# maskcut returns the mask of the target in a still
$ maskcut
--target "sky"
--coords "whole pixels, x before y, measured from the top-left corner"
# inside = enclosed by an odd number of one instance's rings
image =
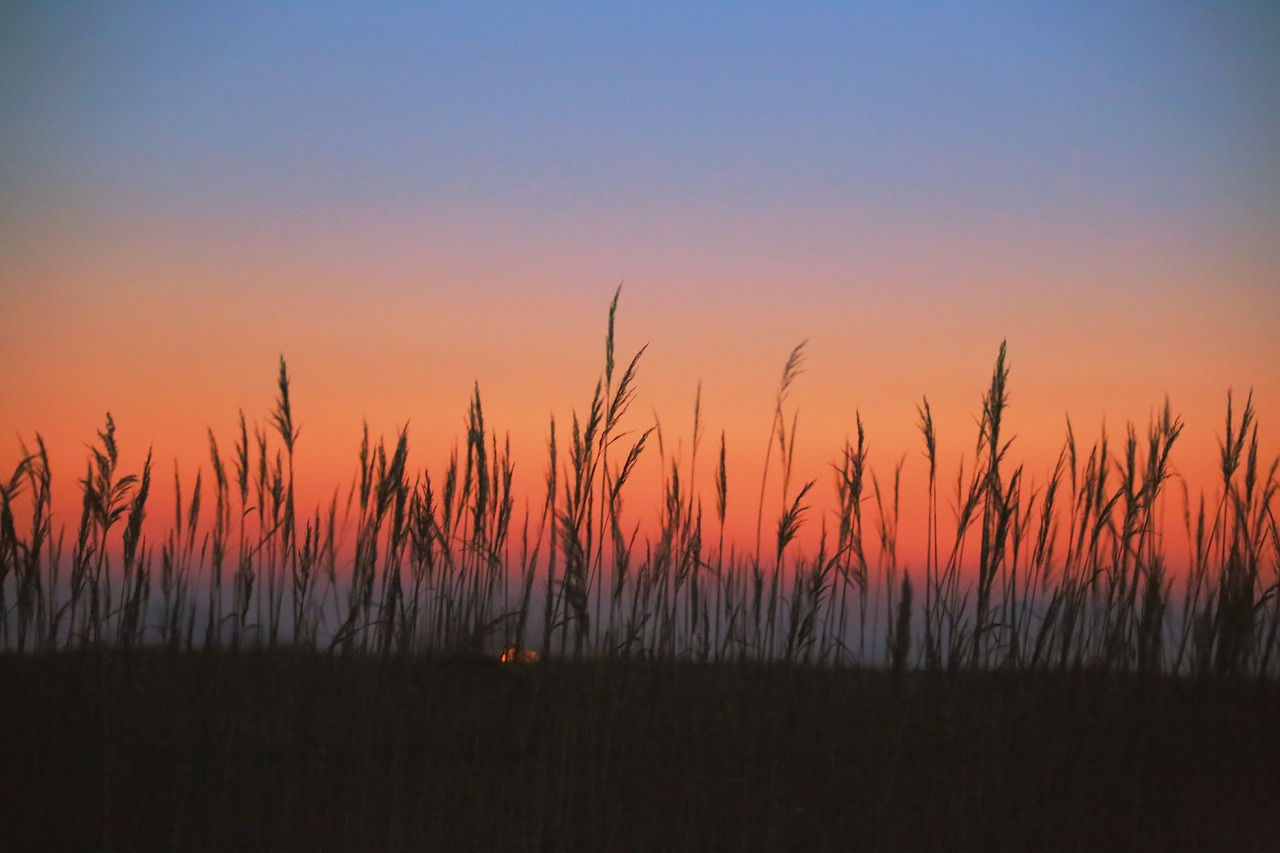
[[[805,367],[786,404],[798,417],[795,481],[819,480],[817,509],[830,500],[830,466],[862,415],[874,469],[887,481],[901,458],[904,494],[918,495],[925,476],[915,407],[927,396],[939,428],[943,470],[970,463],[982,398],[1001,341],[1009,344],[1012,454],[1043,482],[1070,422],[1082,444],[1145,422],[1166,397],[1186,425],[1173,461],[1193,490],[1208,489],[1229,390],[1255,396],[1265,456],[1276,454],[1280,408],[1280,7],[1266,2],[1121,2],[1098,3],[477,4],[11,3],[0,8],[0,461],[20,459],[19,442],[45,436],[70,525],[88,444],[111,411],[126,464],[136,470],[151,447],[161,476],[206,465],[209,428],[229,447],[239,413],[266,424],[280,355],[288,360],[300,437],[298,487],[318,501],[352,481],[362,422],[389,439],[408,422],[414,465],[437,470],[463,433],[467,402],[478,384],[490,426],[510,435],[518,488],[538,498],[550,416],[563,428],[586,408],[602,368],[608,303],[621,283],[616,335],[620,360],[646,345],[628,429],[661,423],[666,457],[689,461],[697,389],[705,432],[697,477],[707,503],[720,430],[729,448],[731,527],[749,540],[778,380],[791,347],[807,339]],[[660,510],[642,479],[629,509],[642,524]],[[643,476],[655,484],[664,464],[650,452]],[[923,527],[919,512],[901,523],[904,536]]]

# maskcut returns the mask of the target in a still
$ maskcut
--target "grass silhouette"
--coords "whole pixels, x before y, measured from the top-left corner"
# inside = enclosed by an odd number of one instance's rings
[[[901,464],[884,485],[869,464],[862,422],[833,467],[838,506],[814,554],[796,547],[816,483],[792,483],[796,418],[786,414],[787,393],[803,368],[804,343],[790,352],[777,391],[750,553],[726,545],[726,435],[720,435],[712,521],[694,487],[702,424],[699,392],[689,468],[666,458],[661,427],[626,428],[643,348],[618,372],[614,344],[618,293],[609,306],[605,366],[583,417],[574,412],[567,435],[551,420],[541,504],[517,511],[510,450],[486,425],[478,387],[468,407],[465,448],[439,473],[409,471],[407,430],[392,445],[361,439],[358,478],[343,501],[303,511],[294,496],[296,425],[283,357],[268,427],[250,427],[242,412],[228,465],[211,431],[208,464],[186,491],[175,473],[173,525],[155,542],[142,528],[155,492],[149,455],[139,474],[121,473],[114,424],[108,414],[81,480],[82,511],[70,541],[54,521],[49,456],[38,434],[0,488],[0,732],[12,837],[24,847],[454,849],[1251,849],[1280,837],[1271,797],[1279,782],[1280,546],[1276,523],[1277,463],[1260,461],[1255,411],[1228,398],[1216,501],[1181,493],[1188,558],[1171,559],[1160,513],[1182,424],[1166,404],[1142,436],[1131,426],[1117,451],[1104,435],[1086,452],[1068,431],[1049,482],[1037,488],[1008,455],[1008,354],[1001,344],[983,404],[972,468],[954,476],[953,525],[940,525],[937,435],[927,399],[918,408],[929,475],[924,570],[914,579],[897,558]],[[646,536],[622,523],[621,502],[638,463],[656,447],[664,474],[660,525]],[[765,548],[765,509],[774,461],[780,498],[774,537]]]

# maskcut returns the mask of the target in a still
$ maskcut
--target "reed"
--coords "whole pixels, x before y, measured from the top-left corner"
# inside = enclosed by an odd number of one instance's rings
[[[714,516],[704,510],[698,461],[705,428],[700,384],[695,397],[687,460],[658,423],[631,422],[644,347],[619,370],[614,342],[620,288],[609,304],[604,367],[583,414],[572,413],[566,442],[551,419],[541,499],[519,501],[509,441],[487,425],[479,387],[468,403],[465,440],[441,471],[410,470],[407,426],[389,443],[362,434],[356,480],[321,507],[298,507],[294,471],[303,446],[285,359],[278,364],[276,401],[264,428],[240,416],[229,467],[211,431],[208,466],[196,470],[188,492],[175,465],[171,526],[152,543],[143,526],[154,498],[150,455],[138,473],[121,472],[115,424],[108,414],[80,481],[81,515],[70,530],[53,515],[51,462],[38,434],[0,485],[0,647],[13,654],[153,644],[178,649],[294,646],[383,657],[535,651],[545,656],[716,661],[776,660],[798,665],[941,669],[1098,670],[1154,675],[1275,677],[1280,666],[1280,551],[1276,517],[1280,462],[1263,460],[1251,395],[1240,411],[1229,393],[1216,493],[1209,498],[1180,481],[1186,555],[1169,553],[1163,518],[1182,424],[1166,400],[1142,435],[1131,425],[1117,448],[1106,432],[1084,453],[1070,420],[1056,463],[1043,484],[1013,460],[1008,429],[1010,362],[1002,342],[985,392],[972,457],[954,470],[950,520],[941,519],[939,492],[946,489],[933,412],[926,398],[917,411],[927,473],[920,597],[898,555],[903,458],[883,481],[873,466],[860,414],[833,464],[834,509],[814,518],[818,482],[793,483],[799,414],[788,410],[789,395],[804,369],[805,342],[789,351],[778,383],[757,501],[756,542],[747,551],[726,540],[726,512],[731,500],[723,430],[712,475]],[[664,486],[655,529],[627,520],[625,496],[637,470],[656,455]],[[771,546],[765,549],[766,498],[773,475],[779,500]],[[816,551],[800,549],[801,532],[814,524]]]

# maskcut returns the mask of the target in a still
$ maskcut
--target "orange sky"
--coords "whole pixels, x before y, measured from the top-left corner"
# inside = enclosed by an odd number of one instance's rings
[[[898,286],[866,286],[861,297],[832,285],[799,289],[771,283],[772,275],[702,287],[690,279],[629,281],[623,287],[618,319],[618,361],[648,342],[627,427],[639,431],[660,419],[669,458],[679,453],[687,471],[695,392],[701,380],[704,433],[698,472],[709,518],[715,498],[711,480],[721,428],[726,432],[730,461],[730,538],[750,547],[774,390],[790,347],[808,338],[806,364],[786,407],[799,413],[795,483],[818,478],[814,509],[831,507],[831,465],[861,411],[876,472],[888,490],[894,464],[904,453],[902,555],[917,562],[925,475],[915,407],[927,394],[937,422],[943,478],[949,492],[961,455],[971,465],[977,418],[1001,337],[1010,343],[1012,457],[1042,484],[1062,443],[1068,414],[1084,453],[1106,423],[1114,445],[1132,420],[1144,434],[1148,418],[1167,394],[1186,425],[1174,463],[1196,489],[1210,489],[1228,388],[1254,393],[1265,454],[1276,452],[1277,345],[1265,319],[1277,315],[1274,295],[1246,285],[1249,270],[1166,269],[1158,291],[1133,286],[1132,271],[1059,271],[1026,289],[1005,265],[975,251],[970,272],[934,289],[905,264]],[[274,395],[276,359],[283,352],[292,373],[295,417],[301,426],[299,487],[316,504],[352,481],[362,421],[389,440],[408,421],[414,462],[439,476],[450,448],[461,439],[472,384],[479,382],[489,427],[510,434],[520,490],[536,500],[545,469],[548,417],[554,413],[565,443],[573,410],[584,411],[601,370],[610,283],[561,288],[533,283],[523,267],[555,268],[555,258],[485,272],[500,284],[466,294],[419,284],[394,295],[356,285],[362,263],[328,264],[343,253],[341,235],[329,235],[319,255],[215,262],[197,248],[113,246],[100,255],[39,258],[44,289],[10,296],[5,332],[4,429],[15,441],[41,431],[50,445],[66,521],[73,521],[78,502],[69,478],[80,475],[88,443],[111,410],[130,471],[153,445],[160,488],[152,516],[171,517],[169,482],[177,458],[186,478],[207,461],[206,426],[214,429],[227,453],[234,438],[238,410],[266,425]],[[626,508],[636,521],[657,519],[658,446],[652,444]],[[451,273],[408,259],[400,272],[388,262],[367,269],[373,282],[446,280]],[[776,467],[766,501],[766,542],[780,501]],[[798,282],[832,280],[832,273],[795,271]]]

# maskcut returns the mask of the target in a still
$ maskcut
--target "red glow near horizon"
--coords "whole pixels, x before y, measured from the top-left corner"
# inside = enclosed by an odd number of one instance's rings
[[[702,506],[703,542],[709,558],[720,559],[721,527],[714,505],[720,430],[708,417],[710,393],[705,393],[696,469],[692,451],[692,405],[683,431],[664,423],[662,442],[654,433],[620,501],[624,529],[639,531],[641,545],[656,536],[674,462],[685,495],[694,476],[694,504]],[[896,565],[919,573],[924,563],[926,464],[918,423],[899,434],[896,445],[888,432],[865,422],[870,447],[863,508],[868,560],[874,570],[882,558],[878,544],[882,521],[893,518],[895,471],[899,471]],[[814,480],[800,532],[784,558],[789,566],[815,557],[824,530],[831,548],[836,507],[834,477],[840,446],[818,447],[810,434],[831,431],[811,409],[799,417],[793,470],[785,494],[776,445],[762,502],[760,560],[767,566],[774,562],[778,519],[806,482]],[[297,451],[296,484],[300,514],[326,513],[336,499],[339,522],[345,516],[357,474],[358,432],[344,449],[331,420],[316,423],[304,413],[317,411],[293,383],[291,397],[301,428]],[[1176,575],[1186,555],[1182,486],[1185,482],[1194,514],[1198,498],[1214,507],[1222,495],[1217,473],[1218,439],[1205,434],[1211,417],[1199,412],[1182,418],[1188,423],[1172,455],[1173,478],[1164,485],[1160,514],[1165,552]],[[198,472],[206,491],[211,488],[208,435],[190,429],[180,413],[170,413],[171,422],[158,430],[165,441],[156,445],[146,532],[155,545],[174,524],[174,467],[181,483],[184,514]],[[726,428],[728,499],[723,531],[725,556],[750,559],[756,556],[756,532],[767,419],[759,418],[734,432]],[[510,443],[515,468],[514,503],[518,527],[527,511],[535,524],[545,500],[548,425],[532,430],[510,430]],[[1006,476],[1023,465],[1024,498],[1043,490],[1063,445],[1065,422],[1055,444],[1048,426],[1028,437],[1016,403],[1022,395],[1015,381],[1009,418],[1014,438],[1004,469]],[[956,476],[963,463],[968,477],[978,430],[972,421],[960,434],[939,426],[939,495],[940,539],[947,544],[954,533]],[[81,497],[74,480],[83,473],[85,436],[73,445],[63,430],[44,434],[55,473],[54,528],[75,526]],[[465,435],[460,430],[451,441],[419,441],[412,422],[409,426],[410,482],[426,472],[439,487],[450,452],[465,452]],[[122,474],[138,474],[146,450],[135,424],[118,424]],[[639,401],[622,426],[625,436],[609,453],[614,470],[638,433],[652,423]],[[257,466],[255,430],[266,430],[272,459],[281,445],[267,416],[246,417]],[[562,489],[572,418],[563,414],[556,419]],[[1100,435],[1073,421],[1081,467]],[[238,429],[213,430],[228,468]],[[1112,463],[1119,464],[1126,428],[1107,426]],[[802,390],[809,377],[802,373],[785,408],[788,418],[808,400]],[[1275,433],[1264,420],[1258,432],[1264,464]],[[504,428],[486,405],[486,423],[501,445],[508,439]],[[941,411],[931,403],[936,424],[957,425],[957,413]],[[397,431],[379,433],[371,428],[371,441],[394,445]],[[1141,449],[1147,425],[1135,423]],[[1237,420],[1245,400],[1234,398]],[[160,453],[182,451],[167,463]],[[35,448],[33,437],[25,437],[29,451]],[[1225,399],[1215,421],[1225,417]],[[980,405],[980,389],[970,393]],[[1221,422],[1211,435],[1221,436]]]

